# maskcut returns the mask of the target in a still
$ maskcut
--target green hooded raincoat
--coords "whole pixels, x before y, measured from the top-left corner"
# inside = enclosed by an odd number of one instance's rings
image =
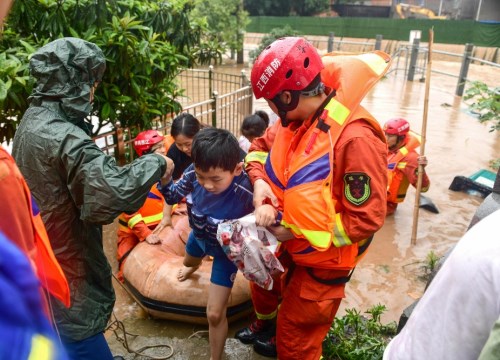
[[[30,69],[37,82],[30,98],[31,102],[14,137],[13,155],[39,206],[55,254],[68,280],[71,294],[71,308],[67,308],[55,298],[51,299],[58,329],[64,341],[79,341],[102,332],[105,328],[112,311],[115,299],[111,278],[111,269],[103,250],[102,224],[109,224],[122,212],[135,212],[142,206],[152,185],[159,180],[166,170],[166,163],[163,157],[154,154],[146,155],[123,167],[117,166],[114,158],[103,153],[91,139],[88,125],[84,120],[91,111],[90,94],[94,83],[101,81],[105,68],[105,59],[101,50],[94,44],[75,38],[64,38],[52,42],[38,50],[30,60]]]

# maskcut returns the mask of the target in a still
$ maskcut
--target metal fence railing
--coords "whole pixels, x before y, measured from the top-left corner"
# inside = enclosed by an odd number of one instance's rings
[[[389,73],[394,72],[397,74],[398,70],[403,70],[405,76],[409,81],[413,81],[416,75],[421,74],[420,81],[425,77],[429,48],[420,46],[420,39],[414,39],[413,44],[406,46],[401,46],[396,53],[392,55],[394,64]],[[469,65],[474,64],[490,66],[492,69],[500,69],[500,64],[472,56],[474,47],[472,44],[466,44],[463,55],[451,52],[439,50],[433,50],[433,54],[439,54],[443,57],[453,58],[454,61],[459,60],[461,64],[459,73],[453,73],[434,68],[430,72],[457,78],[455,90],[455,95],[459,96],[463,96],[466,83],[476,81],[468,77],[469,71]],[[400,68],[400,62],[404,62],[404,66]]]
[[[246,72],[242,70],[240,75],[215,71],[211,65],[208,69],[189,69],[183,72],[178,76],[179,86],[185,90],[183,96],[176,99],[181,103],[183,112],[189,112],[199,119],[203,124],[227,129],[237,136],[244,117],[252,113],[253,105],[253,96],[251,88]],[[420,41],[416,38],[412,43],[404,43],[395,48],[390,43],[386,43],[384,51],[392,54],[393,65],[389,73],[403,71],[406,78],[411,81],[420,74],[420,81],[424,78],[426,70],[428,48],[420,45]],[[434,66],[431,72],[458,78],[455,93],[459,96],[463,95],[465,84],[474,80],[468,77],[469,67],[471,63],[484,65],[496,70],[500,67],[497,62],[489,61],[474,56],[475,50],[473,44],[466,44],[465,51],[461,54],[434,49],[433,53],[438,54],[441,58],[446,57],[457,63],[461,62],[459,72],[455,74],[441,70]],[[94,138],[97,144],[107,153],[115,156],[121,165],[131,161],[135,155],[131,146],[133,136],[137,133],[137,129],[129,128],[122,128],[118,122],[114,129],[108,132],[101,134]],[[328,37],[322,36],[305,36],[322,53],[330,51],[353,52],[364,52],[384,48],[383,39],[379,35],[374,39],[363,40],[336,38],[331,32]],[[170,130],[171,121],[178,114],[166,114],[154,122],[153,128],[168,134]],[[249,36],[245,35],[245,50],[254,49],[261,43],[264,34],[256,34]]]
[[[253,94],[244,70],[239,75],[216,72],[211,65],[208,69],[186,69],[178,78],[180,87],[185,90],[185,95],[177,100],[182,104],[182,112],[192,113],[202,124],[226,129],[232,132],[235,136],[239,136],[240,127],[244,117],[252,113],[253,103]],[[132,146],[135,134],[140,130],[133,127],[122,127],[118,121],[113,129],[94,137],[96,144],[106,153],[115,157],[120,165],[130,162],[135,156]],[[169,135],[172,121],[177,114],[172,112],[154,120],[152,128]]]

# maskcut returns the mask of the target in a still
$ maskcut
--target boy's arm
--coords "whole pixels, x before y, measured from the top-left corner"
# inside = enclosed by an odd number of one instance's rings
[[[180,201],[186,196],[193,191],[193,185],[196,180],[196,177],[193,165],[190,165],[185,171],[180,179],[176,182],[171,181],[165,185],[160,182],[157,186],[158,189],[164,197],[166,203],[170,205],[176,204]]]
[[[162,220],[160,222],[155,228],[153,231],[153,234],[159,234],[164,228],[168,226],[172,226],[172,221],[171,217],[172,213],[173,205],[171,205],[164,203]]]

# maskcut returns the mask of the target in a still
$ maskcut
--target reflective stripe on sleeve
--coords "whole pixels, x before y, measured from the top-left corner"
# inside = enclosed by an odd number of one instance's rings
[[[331,244],[332,237],[330,233],[326,231],[316,230],[310,230],[302,229],[297,226],[293,224],[287,224],[284,220],[280,223],[287,228],[291,229],[295,234],[304,236],[309,242],[312,246],[318,250],[325,250],[329,248]]]
[[[268,152],[258,151],[253,151],[249,153],[248,153],[246,157],[245,158],[245,165],[250,162],[258,162],[262,164],[265,164],[266,161],[269,153]]]
[[[131,229],[138,223],[141,221],[143,221],[143,218],[141,214],[138,214],[129,219],[128,223],[128,227]]]
[[[335,217],[335,227],[333,233],[333,243],[335,247],[340,247],[349,245],[353,245],[350,239],[345,232],[344,228],[342,223],[340,214],[336,214]]]

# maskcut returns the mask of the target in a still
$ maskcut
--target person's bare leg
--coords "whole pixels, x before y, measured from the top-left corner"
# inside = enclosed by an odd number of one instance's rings
[[[203,258],[195,257],[194,257],[186,253],[184,259],[183,263],[183,267],[179,270],[177,275],[177,279],[181,282],[189,278],[199,267]]]
[[[228,332],[228,323],[226,315],[228,299],[232,289],[211,283],[210,282],[207,309],[207,317],[209,325],[209,339],[211,354],[210,360],[221,360]]]

